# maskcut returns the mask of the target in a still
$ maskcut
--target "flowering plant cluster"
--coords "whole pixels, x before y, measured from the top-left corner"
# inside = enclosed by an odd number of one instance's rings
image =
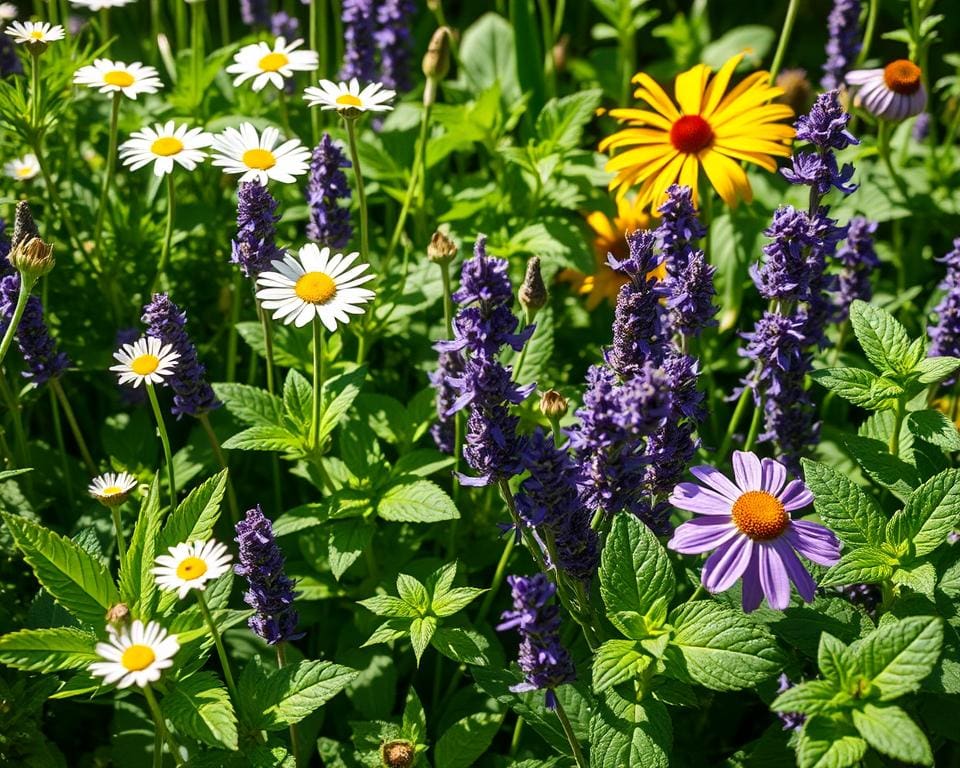
[[[688,13],[667,2],[240,1],[57,0],[33,5],[0,3],[0,573],[0,764],[256,768],[601,768],[794,765],[805,768],[960,765],[955,723],[960,701],[960,84],[949,42],[960,38],[960,20],[926,0],[912,0],[902,15],[878,0],[774,3],[758,17],[729,2]]]

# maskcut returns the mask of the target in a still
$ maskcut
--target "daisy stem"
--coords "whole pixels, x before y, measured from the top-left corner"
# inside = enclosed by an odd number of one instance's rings
[[[787,49],[799,8],[799,0],[790,0],[786,15],[771,68],[768,83],[772,86],[775,82],[783,62],[784,57]]]
[[[110,29],[109,12],[108,8],[102,8],[100,16],[101,40],[103,44],[107,44],[110,39]]]
[[[102,265],[103,261],[100,248],[103,227],[110,185],[114,174],[117,145],[118,122],[120,103],[122,96],[121,91],[116,91],[113,95],[109,133],[109,146],[107,158],[107,164],[103,180],[99,205],[94,230],[94,253]]]
[[[356,120],[351,118],[343,118],[347,128],[352,163],[357,189],[357,196],[360,214],[360,231],[361,237],[360,258],[362,263],[369,263],[368,229],[367,206],[362,174],[360,165],[356,135]]]
[[[226,652],[221,635],[213,619],[213,617],[202,591],[198,590],[194,590],[201,611],[213,637],[216,649],[223,669],[225,681],[231,698],[234,702],[238,702],[239,700],[230,664]]]
[[[585,758],[580,744],[572,728],[571,724],[562,704],[558,698],[554,696],[556,704],[556,712],[560,721],[578,767],[579,768],[587,768],[587,762]]]
[[[415,155],[414,164],[401,210],[383,261],[381,271],[385,273],[399,243],[408,214],[415,194],[418,187],[418,181],[425,171],[425,151],[431,111],[431,105],[424,105],[421,120],[419,139],[415,149]]]
[[[236,378],[238,340],[237,335],[237,325],[239,321],[241,304],[240,293],[242,274],[238,271],[234,277],[231,294],[231,308],[228,332],[225,380],[232,383]]]
[[[238,504],[235,491],[227,462],[219,441],[206,413],[201,413],[198,419],[210,442],[213,453],[220,467],[228,472],[227,479],[227,492],[228,502],[233,522],[237,523],[240,518]]]
[[[32,127],[39,137],[40,108],[39,110],[40,98],[40,54],[34,52],[32,47],[30,47],[32,64],[31,69],[31,119]]]
[[[155,726],[163,741],[165,741],[176,765],[179,766],[183,764],[180,758],[178,747],[166,727],[164,716],[150,686],[146,685],[142,689],[155,722]],[[155,766],[162,766],[162,754],[155,750],[154,759]]]
[[[177,49],[178,53],[186,47],[187,30],[187,26],[185,8],[185,2],[182,0],[173,0]]]
[[[261,323],[264,339],[266,358],[266,380],[268,392],[272,395],[275,393],[273,338],[272,326],[267,313],[263,308],[259,301],[255,299],[258,315]]]
[[[319,317],[315,315],[312,322],[313,338],[313,396],[310,443],[317,455],[317,459],[319,462],[319,434],[322,393],[324,356],[324,333]]]
[[[228,0],[219,0],[219,15],[221,31],[221,47],[228,47],[230,40]]]
[[[326,72],[327,54],[327,37],[325,33],[321,35],[320,24],[326,25],[326,5],[325,0],[312,0],[309,4],[309,40],[310,50],[318,52],[318,68],[312,72],[315,79],[319,71]],[[311,109],[312,146],[319,144],[320,126],[320,117],[319,110]],[[323,47],[322,51],[319,46],[322,41]],[[324,7],[320,8],[322,2]]]
[[[300,752],[298,740],[298,732],[296,724],[289,724],[289,733],[291,745],[291,750],[294,761],[294,768],[300,765]],[[276,645],[276,653],[278,670],[283,668],[286,664],[286,653],[285,642],[282,641]]]
[[[1,366],[9,349],[25,310],[27,302],[36,279],[26,279],[21,272],[18,296],[14,311],[0,344],[0,364]]]
[[[878,12],[879,0],[870,0],[866,22],[864,30],[862,47],[854,65],[851,69],[860,69],[868,57],[873,39]]]
[[[74,413],[59,378],[52,378],[49,382],[51,389],[60,403],[72,434],[76,442],[85,466],[91,475],[95,475],[97,471],[96,465],[93,460]]]
[[[168,484],[171,502],[171,510],[176,509],[177,497],[175,475],[169,439],[153,383],[144,382],[157,425],[167,468]]]
[[[199,108],[203,95],[203,90],[201,86],[201,76],[204,58],[203,43],[203,22],[205,18],[205,5],[204,0],[194,0],[190,2],[191,16],[191,72],[194,107]]]
[[[111,513],[114,525],[120,563],[122,567],[126,557],[126,545],[123,533],[120,511],[122,504],[116,504],[111,507]]]
[[[737,428],[746,410],[751,395],[751,391],[750,387],[744,387],[738,400],[717,454],[717,459],[718,463],[722,463],[728,454]]]
[[[169,258],[174,225],[175,209],[175,186],[173,178],[173,170],[166,174],[167,180],[167,196],[168,206],[164,239],[156,273],[151,286],[151,293],[155,293],[160,288]]]

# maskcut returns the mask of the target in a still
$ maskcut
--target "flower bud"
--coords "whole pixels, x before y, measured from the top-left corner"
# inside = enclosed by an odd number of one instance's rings
[[[570,35],[564,34],[554,46],[552,52],[554,67],[556,72],[564,72],[567,66],[570,40]]]
[[[128,606],[124,603],[120,602],[110,607],[106,614],[106,623],[119,627],[128,623],[130,618],[130,612]]]
[[[548,298],[547,290],[542,277],[539,257],[535,256],[528,259],[524,280],[518,292],[518,297],[521,305],[526,311],[528,321],[532,319],[538,311],[546,305]]]
[[[410,768],[413,764],[416,758],[416,752],[414,744],[407,740],[393,740],[382,744],[380,751],[382,763],[385,768]]]
[[[34,221],[28,202],[24,200],[18,202],[16,206],[15,212],[13,229],[11,241],[11,249],[14,249],[23,241],[40,236],[39,232]]]
[[[448,74],[450,63],[450,37],[452,33],[448,27],[442,25],[434,32],[422,61],[422,72],[428,80],[443,81]]]
[[[800,68],[783,70],[776,79],[776,86],[783,89],[784,93],[776,100],[791,107],[797,115],[804,113],[809,109],[813,94],[812,87],[808,79],[806,70]]]
[[[33,237],[20,243],[12,249],[8,257],[10,264],[26,279],[36,280],[51,271],[55,264],[52,245],[46,243],[38,237]]]
[[[433,263],[442,265],[449,264],[456,256],[458,252],[457,245],[448,237],[439,230],[434,232],[427,248],[427,259]]]
[[[539,405],[540,411],[544,416],[552,421],[562,419],[568,411],[569,403],[567,399],[555,390],[551,389],[542,393]]]

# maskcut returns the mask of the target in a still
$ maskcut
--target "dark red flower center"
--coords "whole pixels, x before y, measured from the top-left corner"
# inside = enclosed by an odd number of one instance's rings
[[[901,59],[889,63],[884,69],[884,80],[887,87],[895,93],[903,95],[911,95],[917,92],[921,85],[921,69],[911,61]]]
[[[670,140],[675,149],[686,154],[696,154],[711,145],[714,139],[714,133],[708,122],[699,115],[684,115],[674,122],[670,131]]]
[[[740,531],[753,539],[766,540],[777,538],[784,532],[789,524],[790,518],[780,500],[766,491],[749,491],[743,493],[732,506],[732,520]]]

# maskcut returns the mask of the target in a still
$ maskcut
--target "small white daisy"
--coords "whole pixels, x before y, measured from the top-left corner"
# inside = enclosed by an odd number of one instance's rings
[[[312,106],[319,106],[324,110],[352,111],[361,112],[368,111],[377,112],[393,110],[393,105],[389,103],[396,95],[395,91],[387,89],[380,83],[376,82],[368,84],[361,90],[357,79],[353,78],[348,84],[343,82],[338,83],[321,79],[318,87],[307,87],[304,92],[304,99]]]
[[[48,22],[20,22],[16,21],[4,30],[6,34],[11,36],[17,44],[45,45],[51,42],[62,40],[65,36],[64,28],[60,25],[52,25]]]
[[[292,139],[276,147],[280,134],[276,128],[267,127],[260,136],[252,124],[243,122],[238,128],[227,128],[213,140],[213,165],[224,168],[225,172],[231,174],[242,174],[240,181],[257,181],[265,187],[270,179],[284,183],[295,183],[296,177],[307,173],[311,154],[298,139]]]
[[[158,585],[165,590],[178,590],[178,597],[182,599],[192,589],[204,590],[206,582],[219,578],[229,570],[232,557],[225,545],[211,539],[205,542],[201,541],[188,542],[169,547],[169,554],[158,556],[155,561],[156,565],[152,570]]]
[[[22,157],[11,160],[4,165],[4,171],[7,176],[19,181],[26,181],[34,178],[40,173],[40,169],[37,157],[33,153],[28,153]]]
[[[152,337],[142,337],[132,344],[124,344],[121,349],[113,354],[119,365],[110,366],[110,370],[119,373],[119,385],[132,382],[134,388],[145,382],[149,384],[162,384],[175,368],[179,353],[172,351],[171,345],[162,345],[159,339]]]
[[[125,501],[138,484],[137,480],[132,474],[125,472],[116,473],[108,472],[94,478],[88,487],[88,492],[102,504],[109,507],[117,506]]]
[[[19,12],[17,6],[11,3],[0,3],[0,23],[5,23],[16,18]]]
[[[364,310],[362,306],[374,298],[375,294],[372,290],[358,287],[374,278],[374,274],[363,274],[370,266],[366,264],[352,266],[359,256],[356,251],[348,254],[332,253],[328,247],[321,249],[311,243],[300,248],[297,258],[286,254],[282,261],[272,261],[273,271],[262,272],[257,279],[257,284],[261,289],[256,294],[265,309],[276,310],[273,317],[300,327],[307,325],[316,315],[330,332],[336,332],[338,322],[346,324],[350,322],[349,314],[362,314]]]
[[[128,64],[107,59],[96,59],[93,64],[79,68],[74,75],[73,83],[97,89],[102,93],[122,92],[126,96],[135,100],[140,93],[156,93],[163,85],[158,72],[154,67],[135,62]]]
[[[156,622],[148,622],[145,626],[141,620],[134,620],[129,628],[116,629],[113,625],[108,625],[109,642],[96,644],[96,653],[106,661],[90,663],[89,670],[92,674],[103,678],[106,684],[116,683],[118,688],[125,688],[135,684],[142,688],[160,678],[161,671],[173,665],[172,658],[178,651],[180,646],[175,635],[170,635]]]
[[[70,4],[77,7],[82,7],[94,12],[115,7],[122,7],[136,1],[134,0],[70,0]]]
[[[152,127],[146,127],[132,133],[130,139],[120,145],[119,155],[124,165],[135,171],[153,162],[153,173],[159,177],[172,172],[175,162],[191,172],[207,155],[201,149],[209,146],[213,140],[212,134],[205,132],[200,128],[190,128],[185,124],[177,125],[171,120],[164,124],[156,124]]]
[[[233,81],[233,85],[239,85],[251,78],[255,78],[252,85],[253,92],[261,91],[269,82],[279,89],[284,89],[285,79],[293,77],[296,71],[312,71],[318,68],[318,53],[311,50],[295,50],[305,42],[299,39],[287,44],[286,39],[281,36],[275,39],[272,49],[265,41],[245,46],[234,55],[234,63],[226,68],[227,73],[239,75]]]

